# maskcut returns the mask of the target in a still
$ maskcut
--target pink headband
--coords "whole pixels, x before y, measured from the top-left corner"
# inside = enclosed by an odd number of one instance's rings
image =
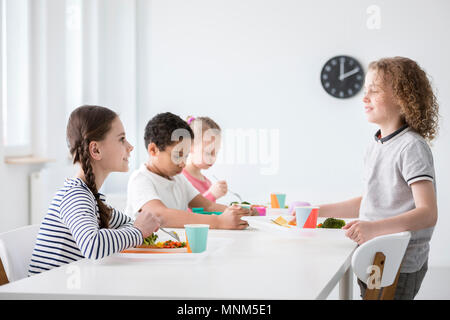
[[[191,122],[195,120],[195,117],[191,117],[193,116],[189,117],[188,121],[187,122],[190,126]]]

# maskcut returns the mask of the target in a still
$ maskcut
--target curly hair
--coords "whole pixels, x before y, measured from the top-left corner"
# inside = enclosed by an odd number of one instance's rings
[[[95,197],[99,210],[100,228],[109,228],[109,221],[113,210],[107,206],[100,198],[97,188],[89,150],[89,145],[91,141],[102,141],[111,128],[113,120],[118,116],[115,112],[107,108],[99,106],[90,106],[86,105],[77,108],[70,115],[67,127],[67,141],[70,152],[73,158],[73,163],[79,163],[84,173],[86,184]]]
[[[406,124],[419,134],[425,139],[430,142],[434,139],[438,132],[439,106],[426,73],[420,67],[416,62],[408,58],[402,57],[394,57],[390,58],[385,58],[369,63],[369,69],[379,72],[385,82],[389,82],[392,86],[394,96],[401,108],[401,115]]]
[[[166,147],[167,147],[177,142],[178,141],[173,140],[172,135],[176,129],[184,129],[189,134],[191,139],[195,138],[194,137],[194,133],[188,123],[182,119],[178,116],[169,112],[160,113],[155,116],[148,122],[146,126],[144,135],[145,147],[148,148],[149,143],[154,143],[160,151],[164,151]]]

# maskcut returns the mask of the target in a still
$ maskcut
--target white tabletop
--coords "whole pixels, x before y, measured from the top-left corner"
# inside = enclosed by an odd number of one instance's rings
[[[49,299],[53,298],[110,299],[231,299],[325,299],[349,268],[352,254],[357,245],[346,237],[343,230],[314,230],[290,237],[251,227],[245,231],[209,230],[208,252],[187,257],[188,253],[179,258],[173,254],[146,259],[133,259],[111,256],[98,261],[92,261],[85,259],[24,279],[0,287],[0,299]],[[174,229],[180,234],[183,230]]]

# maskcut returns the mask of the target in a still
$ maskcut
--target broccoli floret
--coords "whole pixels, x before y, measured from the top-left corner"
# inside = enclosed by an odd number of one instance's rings
[[[239,204],[239,202],[235,201],[234,201],[230,203],[230,207],[231,206],[235,204]]]
[[[326,228],[341,229],[346,224],[344,220],[333,218],[327,218],[323,223],[321,227],[322,228]]]
[[[250,205],[250,203],[246,201],[242,201],[244,202],[241,202],[241,204]]]

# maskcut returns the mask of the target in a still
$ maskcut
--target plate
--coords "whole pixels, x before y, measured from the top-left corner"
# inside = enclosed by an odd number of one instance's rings
[[[206,251],[199,253],[187,253],[187,248],[179,248],[153,249],[141,248],[144,250],[160,250],[156,252],[146,252],[149,253],[154,253],[152,254],[144,254],[141,252],[132,252],[135,250],[140,248],[131,248],[115,254],[110,257],[117,258],[135,260],[157,260],[161,261],[165,260],[175,262],[181,262],[189,260],[195,260],[219,252],[229,244],[233,241],[227,238],[223,238],[209,237]],[[177,232],[181,238],[180,232],[178,230]]]
[[[126,253],[145,254],[151,254],[172,253],[187,253],[187,247],[183,247],[185,248],[130,248],[122,251],[119,253]]]
[[[295,217],[292,215],[276,215],[272,216],[245,216],[240,219],[246,220],[250,226],[260,230],[285,236],[298,238],[299,237],[338,237],[345,236],[345,230],[339,229],[311,228],[307,228],[301,229],[295,226],[291,226],[287,227],[278,225],[271,220],[276,220],[280,216],[289,222]],[[318,223],[322,222],[325,218],[319,218]]]
[[[187,247],[181,248],[140,248],[134,247],[136,248],[129,248],[122,251],[118,254],[155,254],[186,253],[187,255]],[[155,233],[158,235],[156,242],[164,242],[168,240],[177,241],[167,234],[159,230]],[[184,229],[166,229],[169,231],[175,231],[179,237],[181,242],[186,242],[186,237]]]

